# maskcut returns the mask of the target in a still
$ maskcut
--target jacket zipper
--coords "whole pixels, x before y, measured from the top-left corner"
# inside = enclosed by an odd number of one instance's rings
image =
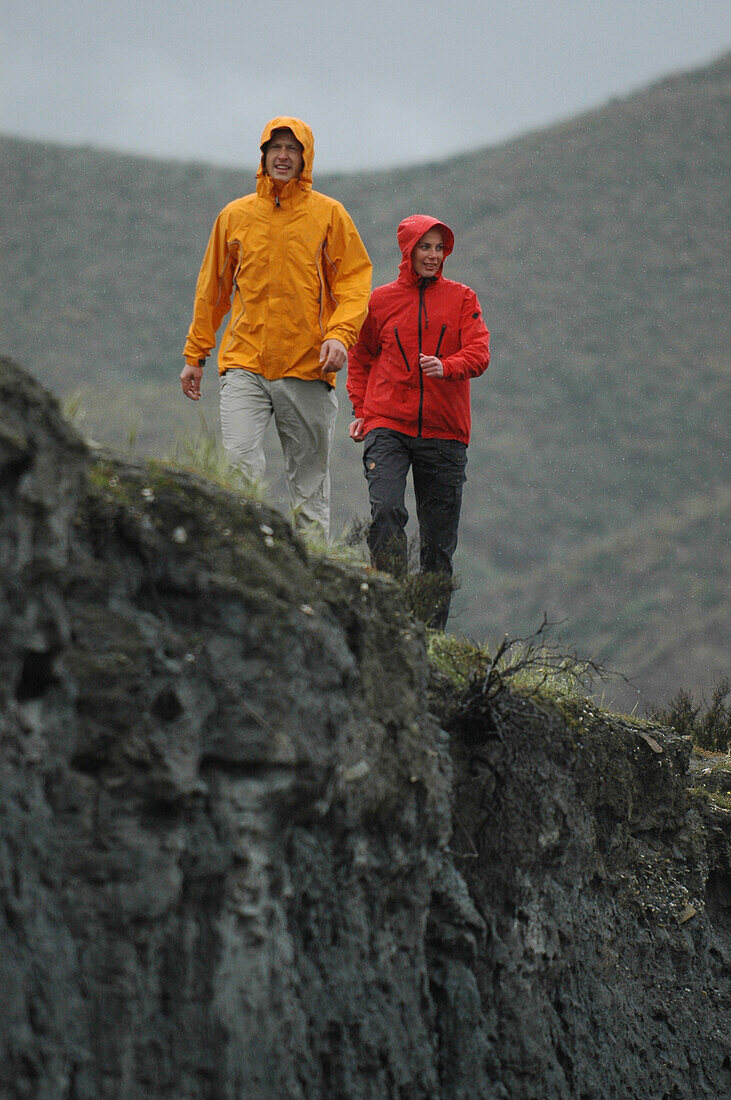
[[[438,357],[443,337],[445,333],[447,327],[446,323],[442,325],[440,334],[435,353],[434,352],[435,357]]]
[[[397,326],[394,326],[394,330],[398,346],[404,360],[406,366],[406,370],[410,373],[411,369],[410,365],[402,344],[399,337],[398,330]]]
[[[419,288],[418,338],[419,366],[419,375],[420,391],[418,417],[417,435],[420,439],[422,435],[423,404],[424,396],[424,378],[421,366],[422,340],[422,313],[424,309],[424,283],[421,282]]]

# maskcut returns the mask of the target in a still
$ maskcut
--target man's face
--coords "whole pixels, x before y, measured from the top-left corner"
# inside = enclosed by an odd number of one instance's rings
[[[267,144],[264,160],[265,172],[274,180],[284,183],[299,176],[304,166],[302,154],[302,147],[290,129],[276,129]]]
[[[444,259],[443,231],[435,226],[422,236],[412,251],[412,265],[417,276],[428,278],[436,275]]]

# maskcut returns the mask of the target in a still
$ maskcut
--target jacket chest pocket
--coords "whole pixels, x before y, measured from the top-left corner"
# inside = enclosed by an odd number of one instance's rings
[[[406,341],[399,333],[398,325],[394,325],[394,334],[396,345],[397,358],[400,357],[400,361],[399,366],[403,366],[409,374],[411,371],[411,364],[409,360],[409,354],[408,350],[410,346],[410,342]]]
[[[432,327],[431,323],[428,337],[423,341],[426,354],[430,354],[442,359],[459,351],[461,346],[460,334],[458,324],[440,321]]]

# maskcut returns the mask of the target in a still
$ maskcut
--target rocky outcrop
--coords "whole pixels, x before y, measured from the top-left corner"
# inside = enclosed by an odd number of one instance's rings
[[[0,785],[0,1095],[31,1100],[333,1098],[716,1097],[728,1078],[729,814],[685,789],[688,746],[672,733],[609,717],[579,702],[430,688],[422,628],[408,615],[394,583],[356,568],[309,556],[279,515],[187,473],[90,452],[35,382],[8,360],[0,360],[0,550],[2,554]]]
[[[549,706],[503,691],[486,706],[479,694],[463,704],[452,723],[456,858],[488,933],[474,966],[494,1061],[493,1080],[500,1079],[505,1089],[484,1094],[509,1097],[710,1097],[724,1094],[731,1079],[728,964],[731,926],[731,881],[729,857],[731,813],[702,798],[689,798],[684,782],[691,746],[668,732],[607,714],[577,699]]]

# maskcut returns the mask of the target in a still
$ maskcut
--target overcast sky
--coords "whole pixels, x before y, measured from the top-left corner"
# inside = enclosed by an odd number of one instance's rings
[[[276,114],[295,114],[309,122],[315,133],[315,170],[342,171],[418,163],[498,143],[646,87],[659,78],[709,63],[731,47],[731,6],[727,0],[369,0],[268,0],[136,0],[0,0],[2,61],[0,69],[0,133],[232,166],[253,166],[263,123]]]

